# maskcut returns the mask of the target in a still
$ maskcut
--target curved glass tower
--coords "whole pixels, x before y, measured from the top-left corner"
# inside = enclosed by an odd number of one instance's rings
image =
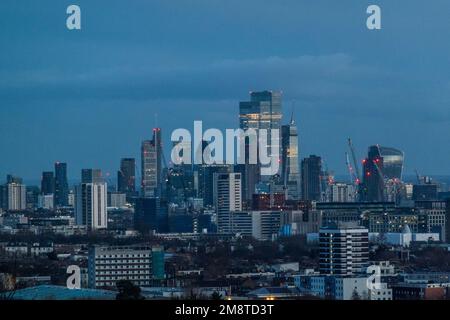
[[[404,158],[404,152],[395,148],[379,146],[380,155],[383,159],[383,174],[385,178],[392,179],[397,179],[401,181],[402,177]]]

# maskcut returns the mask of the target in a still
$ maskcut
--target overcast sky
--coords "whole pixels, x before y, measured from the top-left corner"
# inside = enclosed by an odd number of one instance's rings
[[[0,182],[8,172],[30,179],[39,179],[41,171],[51,170],[55,161],[68,161],[70,178],[78,178],[82,167],[100,168],[114,176],[121,157],[139,157],[140,140],[150,138],[155,125],[162,127],[166,143],[172,130],[180,127],[192,129],[194,120],[204,120],[204,127],[238,128],[238,102],[248,99],[249,90],[283,90],[283,106],[286,122],[293,107],[299,128],[301,157],[316,153],[322,156],[330,169],[345,175],[346,138],[352,136],[359,158],[363,157],[369,145],[376,143],[405,150],[405,171],[410,174],[416,169],[422,174],[450,174],[450,4],[449,0],[418,1],[386,1],[214,0],[131,0],[127,1],[1,0],[0,8]],[[82,9],[82,31],[69,31],[66,27],[66,7],[75,2]],[[366,9],[369,4],[378,4],[382,10],[382,31],[369,31],[366,27]]]

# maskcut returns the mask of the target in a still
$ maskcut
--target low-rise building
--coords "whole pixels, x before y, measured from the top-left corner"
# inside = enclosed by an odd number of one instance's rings
[[[152,281],[155,277],[153,266],[154,260],[152,247],[144,246],[116,247],[107,247],[95,246],[89,249],[88,268],[88,280],[90,288],[108,288],[115,287],[118,281],[123,280],[128,280],[139,286],[150,286]],[[156,278],[160,279],[164,269],[164,264],[161,265],[160,257],[163,250],[159,247],[155,253],[159,258],[154,270],[157,271]]]

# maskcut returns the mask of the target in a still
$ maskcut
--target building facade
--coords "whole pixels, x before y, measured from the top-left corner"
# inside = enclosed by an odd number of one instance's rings
[[[348,276],[365,273],[368,265],[369,259],[368,229],[352,224],[328,224],[330,225],[320,228],[319,235],[320,260],[319,264],[321,274]]]

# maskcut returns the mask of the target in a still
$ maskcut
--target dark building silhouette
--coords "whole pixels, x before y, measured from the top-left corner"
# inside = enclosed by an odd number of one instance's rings
[[[52,172],[43,172],[42,176],[41,185],[41,194],[46,195],[54,194],[55,192],[55,182],[54,173]]]
[[[131,197],[135,195],[136,189],[135,181],[136,179],[136,162],[134,158],[121,158],[120,169],[117,174],[118,182],[118,192],[125,193],[127,197]]]
[[[198,197],[204,199],[204,206],[214,206],[214,192],[213,194],[214,186],[214,175],[217,173],[230,173],[230,165],[217,165],[213,164],[211,165],[202,165],[197,167],[198,173]]]
[[[413,192],[412,199],[416,201],[423,200],[437,200],[438,198],[438,185],[436,184],[429,183],[427,184],[413,185]]]
[[[192,233],[194,230],[194,223],[193,216],[189,214],[185,213],[180,213],[182,214],[176,213],[178,214],[173,214],[169,215],[168,219],[169,223],[169,232],[172,233]]]
[[[82,179],[82,183],[99,183],[104,182],[103,178],[102,177],[102,171],[99,169],[82,169],[81,175]]]
[[[321,187],[322,165],[322,161],[321,157],[315,155],[311,155],[308,157],[303,159],[301,165],[301,174],[302,196],[303,200],[310,200],[319,201],[321,197]]]
[[[7,190],[8,190],[6,185],[0,185],[0,209],[2,209],[6,210],[7,208],[8,203],[7,202],[8,199],[7,194]]]
[[[159,198],[154,198],[140,197],[135,199],[135,206],[134,225],[135,229],[144,234],[154,231],[161,233],[168,232],[168,226],[167,203]]]
[[[68,206],[68,199],[69,189],[67,175],[67,163],[56,162],[55,165],[55,206]]]
[[[381,155],[379,145],[369,146],[368,154],[367,158],[363,160],[363,182],[361,188],[361,200],[365,201],[374,202],[380,202],[384,201],[384,184],[383,169],[384,171],[383,159]]]

